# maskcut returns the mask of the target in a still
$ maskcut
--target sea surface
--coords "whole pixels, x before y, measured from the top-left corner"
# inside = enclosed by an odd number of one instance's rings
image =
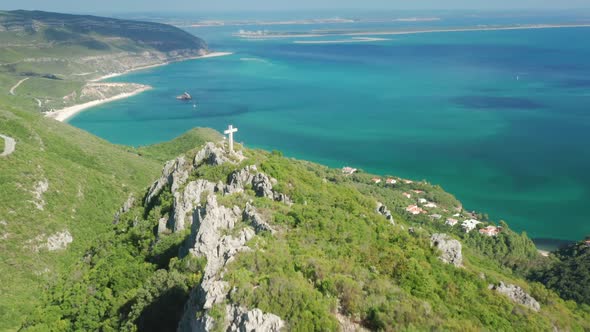
[[[426,22],[363,22],[351,24],[286,24],[271,26],[232,26],[188,28],[189,32],[206,39],[214,50],[235,52],[232,56],[188,61],[129,74],[110,81],[150,84],[155,88],[135,97],[99,106],[79,114],[70,123],[115,143],[138,146],[169,140],[194,127],[211,127],[221,131],[230,123],[239,128],[236,139],[249,147],[283,151],[285,155],[314,161],[334,167],[351,166],[382,175],[390,174],[439,184],[462,201],[467,209],[487,213],[495,220],[505,220],[516,230],[525,231],[543,247],[553,247],[561,241],[580,240],[590,231],[590,28],[578,28],[432,33],[407,35],[377,36],[389,40],[361,43],[296,44],[297,40],[331,41],[351,39],[344,36],[255,40],[245,40],[231,35],[239,30],[305,31],[324,30],[378,31],[397,28],[470,26],[483,20],[487,24],[556,23],[559,18],[538,17],[482,18],[466,16],[461,19]],[[195,97],[197,108],[190,102],[178,102],[174,96],[189,91]]]

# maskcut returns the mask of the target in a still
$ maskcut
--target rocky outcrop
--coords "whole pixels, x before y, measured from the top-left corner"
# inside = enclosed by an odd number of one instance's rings
[[[203,164],[214,165],[220,165],[226,162],[230,162],[228,155],[223,148],[218,146],[213,143],[209,142],[197,153],[194,159],[194,166],[197,167]],[[238,156],[238,159],[243,159],[242,155],[237,153],[234,155]]]
[[[218,185],[205,180],[199,179],[199,180],[188,183],[182,192],[178,191],[174,192],[174,206],[173,211],[170,217],[170,228],[175,232],[183,231],[188,226],[192,225],[193,221],[193,217],[192,215],[194,208],[200,204],[201,200],[205,198],[208,193],[214,193],[222,189],[218,188]]]
[[[255,165],[251,165],[244,168],[240,170],[234,172],[230,175],[228,180],[228,184],[225,188],[225,194],[231,194],[235,193],[242,192],[247,185],[251,185],[255,174],[258,173],[257,167]]]
[[[383,203],[377,202],[376,212],[384,216],[390,223],[395,224],[395,222],[391,213]]]
[[[264,231],[268,231],[272,234],[274,233],[274,229],[265,221],[263,219],[257,212],[254,206],[249,203],[247,203],[243,213],[243,220],[249,224],[254,228],[257,233]]]
[[[272,188],[273,187],[270,178],[263,173],[259,173],[254,176],[252,182],[252,186],[254,191],[258,197],[266,197],[274,200],[274,194]]]
[[[73,238],[69,231],[65,230],[66,231],[59,232],[48,237],[46,247],[49,251],[53,251],[62,250],[66,249],[69,244],[73,242]]]
[[[446,234],[435,234],[431,236],[431,246],[435,247],[440,250],[441,254],[439,258],[444,262],[448,264],[452,264],[458,267],[462,266],[462,246],[460,242],[452,238]]]
[[[501,283],[498,285],[490,285],[490,289],[497,291],[497,292],[506,296],[514,302],[522,305],[531,309],[535,311],[540,311],[541,307],[537,300],[527,293],[521,288],[515,285]]]
[[[269,313],[265,314],[259,309],[255,309],[248,311],[243,308],[235,306],[227,306],[226,313],[227,318],[230,324],[226,331],[237,332],[278,332],[284,327],[285,323],[277,316]]]
[[[32,192],[34,199],[32,202],[38,210],[44,210],[44,207],[46,203],[44,199],[43,200],[43,195],[49,188],[49,183],[47,179],[43,179],[43,180],[37,182]]]
[[[121,208],[115,213],[113,221],[113,224],[117,224],[119,221],[122,214],[126,213],[131,210],[131,209],[135,203],[135,196],[132,194],[130,194],[127,200]]]
[[[238,328],[244,327],[248,329],[239,329],[239,331],[265,331],[266,326],[282,326],[282,321],[274,315],[266,316],[255,313],[245,312],[237,316],[227,317],[225,322],[215,322],[212,317],[208,315],[207,310],[211,309],[215,304],[222,303],[226,298],[229,290],[228,285],[222,278],[226,264],[230,262],[237,253],[249,249],[245,244],[256,235],[257,231],[268,230],[272,231],[269,225],[258,215],[253,207],[248,204],[244,212],[236,206],[231,209],[218,204],[215,194],[210,194],[203,206],[195,209],[193,217],[194,221],[192,225],[186,252],[192,255],[207,258],[207,263],[201,284],[192,291],[182,319],[179,325],[179,331],[209,331],[219,324],[229,324]],[[228,304],[225,311],[234,312],[231,308]],[[235,228],[244,221],[243,227]],[[226,329],[231,331],[231,326]],[[228,231],[232,235],[227,235]],[[259,323],[263,325],[255,325]]]
[[[186,164],[186,161],[184,157],[180,157],[166,163],[159,179],[154,182],[148,191],[145,198],[144,203],[146,206],[152,203],[153,199],[159,195],[166,186],[170,185],[172,192],[176,192],[186,181],[189,175],[189,171],[193,171],[191,166]]]

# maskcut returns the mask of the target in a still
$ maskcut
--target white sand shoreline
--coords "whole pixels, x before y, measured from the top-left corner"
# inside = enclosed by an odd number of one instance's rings
[[[79,113],[89,108],[114,101],[134,96],[153,88],[149,86],[144,86],[132,92],[122,93],[109,98],[101,99],[92,101],[85,103],[72,106],[62,109],[49,112],[45,114],[46,117],[54,119],[61,122],[64,122]]]
[[[45,113],[46,117],[54,119],[61,122],[64,122],[79,113],[89,108],[114,101],[131,97],[152,89],[152,86],[144,86],[131,92],[118,94],[109,98],[101,99],[88,102]],[[175,62],[202,59],[232,55],[234,52],[212,52],[207,54],[199,56],[187,58],[176,61],[171,61],[157,64],[134,68],[120,73],[113,73],[88,81],[88,83],[98,82],[106,79],[123,75],[136,71],[162,66]]]
[[[536,25],[506,26],[499,26],[495,27],[485,26],[460,28],[438,29],[415,30],[401,31],[373,31],[351,32],[322,33],[316,31],[311,33],[295,34],[258,34],[238,33],[232,35],[241,38],[254,40],[286,38],[312,38],[338,36],[377,36],[400,35],[422,34],[429,33],[458,32],[485,31],[521,30],[547,29],[566,28],[589,28],[590,24],[573,24],[569,25],[565,24],[561,25],[543,24]]]

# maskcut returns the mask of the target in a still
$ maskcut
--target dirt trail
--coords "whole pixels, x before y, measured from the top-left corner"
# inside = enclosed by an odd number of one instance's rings
[[[15,95],[15,89],[19,87],[22,83],[29,79],[29,77],[25,78],[21,80],[12,87],[9,92],[11,95]]]

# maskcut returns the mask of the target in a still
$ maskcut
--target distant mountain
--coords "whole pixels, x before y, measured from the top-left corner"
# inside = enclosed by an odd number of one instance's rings
[[[0,12],[0,31],[22,32],[43,37],[46,41],[58,43],[78,43],[92,49],[105,50],[112,46],[105,42],[104,37],[115,37],[124,38],[136,43],[141,46],[149,47],[162,52],[169,52],[183,50],[201,51],[207,49],[207,45],[203,40],[175,27],[159,23],[134,21],[85,15],[75,15],[37,11],[29,11],[20,10],[16,11]]]
[[[135,69],[198,57],[209,53],[207,45],[203,40],[181,29],[165,24],[89,16],[18,10],[20,11],[0,11],[0,91],[5,91],[36,109],[45,112],[91,101],[98,95],[102,98],[107,98],[115,94],[129,91],[132,87],[124,87],[115,91],[97,91],[95,86],[86,86],[87,82],[113,74],[124,73]],[[16,84],[24,79],[28,81],[21,85]]]

